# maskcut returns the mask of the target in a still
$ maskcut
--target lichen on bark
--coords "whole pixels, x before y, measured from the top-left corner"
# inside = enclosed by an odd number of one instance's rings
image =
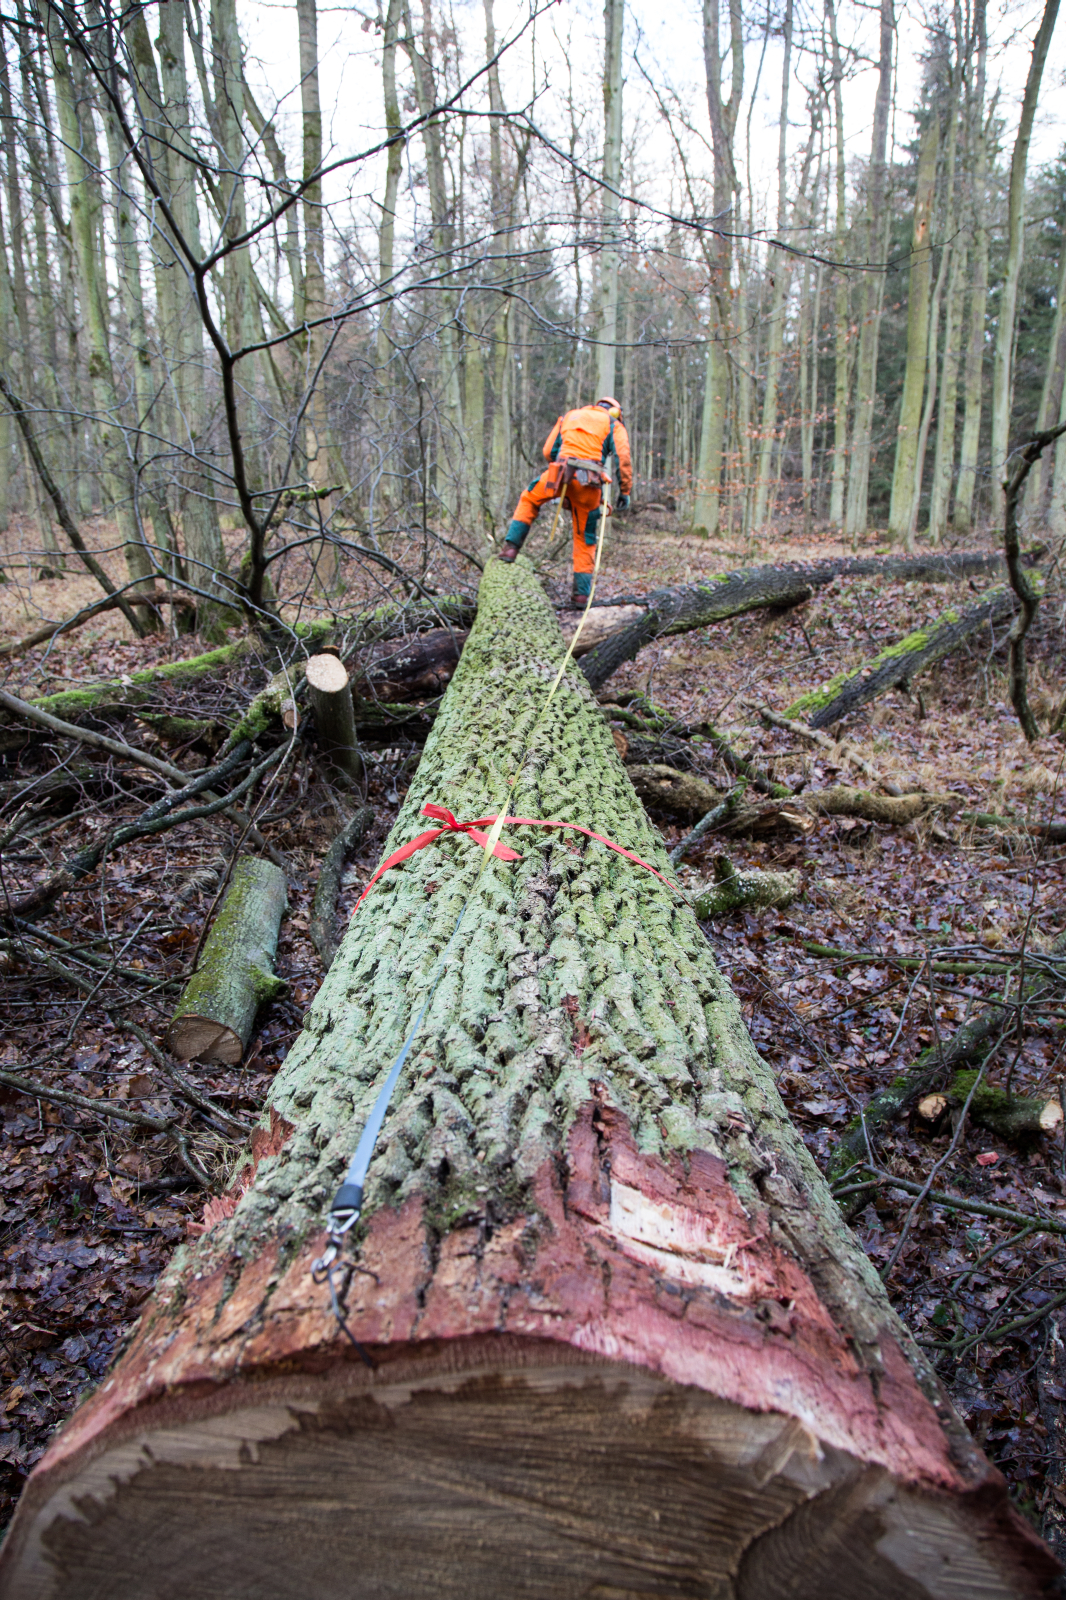
[[[479,880],[481,852],[467,837],[446,836],[384,875],[358,911],[271,1093],[271,1109],[296,1129],[280,1154],[264,1161],[232,1220],[213,1229],[198,1249],[214,1259],[252,1256],[282,1238],[284,1262],[319,1228],[378,1091],[422,1002],[465,901],[469,907],[399,1084],[368,1179],[363,1222],[415,1195],[440,1230],[478,1205],[494,1220],[530,1204],[532,1176],[561,1155],[578,1111],[600,1092],[628,1119],[640,1149],[652,1155],[702,1148],[725,1159],[735,1191],[754,1219],[804,1263],[858,1345],[871,1347],[892,1316],[871,1265],[847,1228],[787,1115],[690,907],[649,873],[582,835],[517,826],[503,835],[523,856],[517,864],[491,860]],[[492,814],[505,798],[509,814],[577,822],[607,836],[669,874],[669,862],[617,755],[613,739],[580,672],[570,667],[546,712],[545,699],[564,652],[558,625],[528,563],[491,564],[481,585],[478,616],[385,852],[425,830],[424,802],[443,804],[462,821]]]

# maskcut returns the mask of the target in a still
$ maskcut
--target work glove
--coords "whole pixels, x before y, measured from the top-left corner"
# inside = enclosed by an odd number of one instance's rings
[[[629,494],[621,494],[618,498],[615,508],[618,512],[623,512],[629,510],[630,500]]]

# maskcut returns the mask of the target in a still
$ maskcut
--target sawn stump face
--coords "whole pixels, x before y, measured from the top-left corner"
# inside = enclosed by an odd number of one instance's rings
[[[62,1432],[35,1471],[0,1557],[1,1600],[168,1600],[171,1596],[309,1600],[641,1597],[988,1600],[1044,1594],[1055,1564],[1019,1517],[888,1304],[882,1286],[790,1122],[691,910],[649,873],[581,835],[508,827],[521,861],[487,866],[468,837],[444,838],[384,876],[358,911],[281,1072],[250,1156],[258,1168],[236,1211],[176,1255],[120,1364]],[[526,561],[488,565],[473,628],[386,851],[422,833],[427,800],[468,821],[494,812],[583,823],[668,873],[670,869],[581,673],[569,671],[546,715],[541,712],[563,651],[557,623]],[[328,1205],[468,897],[471,901],[387,1118],[350,1249],[349,1322],[377,1365],[365,1370],[310,1276]]]

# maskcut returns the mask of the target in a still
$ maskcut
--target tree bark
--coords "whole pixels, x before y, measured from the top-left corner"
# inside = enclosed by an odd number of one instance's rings
[[[909,685],[913,678],[952,653],[982,628],[1007,619],[1014,614],[1016,601],[1010,588],[998,588],[989,592],[979,603],[960,614],[954,610],[946,611],[932,627],[919,630],[885,649],[855,673],[838,677],[821,689],[801,697],[785,712],[788,717],[807,715],[812,729],[826,728],[895,687]]]
[[[957,533],[965,535],[972,529],[982,411],[989,254],[986,193],[989,131],[985,122],[985,98],[987,58],[986,0],[974,0],[973,29],[977,47],[977,70],[973,99],[969,109],[969,144],[972,166],[972,195],[973,277],[970,289],[969,324],[964,377],[965,404],[953,522]]]
[[[442,839],[385,876],[361,907],[273,1089],[233,1210],[174,1258],[123,1358],[34,1469],[0,1559],[4,1600],[151,1595],[375,1596],[428,1594],[454,1600],[676,1592],[764,1600],[832,1592],[845,1551],[870,1598],[938,1595],[945,1561],[960,1595],[1036,1596],[1056,1568],[959,1422],[791,1125],[693,915],[657,878],[600,844],[542,829],[509,828],[520,863],[488,862],[468,838]],[[669,870],[582,677],[571,670],[544,704],[564,646],[527,561],[487,568],[477,622],[387,850],[422,831],[421,805],[442,800],[462,819],[489,813],[503,794],[516,815],[575,819]],[[347,1245],[346,1320],[372,1367],[346,1341],[309,1269],[323,1246],[322,1219],[383,1079],[422,1006],[425,1015],[369,1174],[359,1228]],[[461,948],[449,947],[460,909],[469,901]]]
[[[1057,17],[1060,0],[1045,0],[1044,12],[1034,43],[1012,156],[1008,197],[1008,234],[1006,266],[1001,290],[993,361],[992,396],[991,459],[996,521],[1004,516],[1003,481],[1006,475],[1013,391],[1013,358],[1017,300],[1024,257],[1025,209],[1025,184],[1029,149],[1042,75]]]
[[[599,297],[597,369],[598,395],[613,395],[615,391],[617,346],[620,192],[622,168],[622,53],[624,26],[624,0],[605,0],[604,13],[605,29],[603,87],[604,116],[603,183],[601,206],[604,245],[599,258]]]
[[[885,271],[864,274],[861,324],[855,386],[855,401],[846,507],[846,531],[855,537],[867,527],[869,478],[872,451],[880,327],[884,297]],[[874,108],[870,161],[866,185],[865,228],[868,261],[881,262],[885,258],[891,209],[885,204],[885,179],[889,117],[892,101],[893,56],[895,40],[895,0],[881,0],[879,78]]]
[[[910,520],[927,365],[932,267],[931,221],[934,198],[940,126],[935,112],[929,119],[921,139],[917,169],[908,295],[907,354],[899,417],[889,519],[889,535],[913,548]]]
[[[286,908],[286,875],[271,862],[244,856],[238,862],[224,900],[205,945],[196,970],[185,989],[168,1030],[167,1045],[178,1059],[239,1064],[250,1038],[258,1007],[286,990],[287,984],[273,973],[280,923]]]

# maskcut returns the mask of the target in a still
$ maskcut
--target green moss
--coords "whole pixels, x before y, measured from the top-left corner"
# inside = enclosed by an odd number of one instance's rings
[[[848,680],[848,674],[842,671],[820,689],[810,691],[802,695],[788,707],[784,715],[792,720],[810,712],[820,709],[831,701]]]
[[[128,683],[114,680],[37,698],[32,703],[56,716],[72,719],[78,715],[113,704],[134,706],[150,698],[151,689],[158,684],[175,683],[191,680],[226,667],[246,654],[254,652],[256,645],[254,639],[246,636],[236,641],[187,659],[140,670],[130,675]]]

